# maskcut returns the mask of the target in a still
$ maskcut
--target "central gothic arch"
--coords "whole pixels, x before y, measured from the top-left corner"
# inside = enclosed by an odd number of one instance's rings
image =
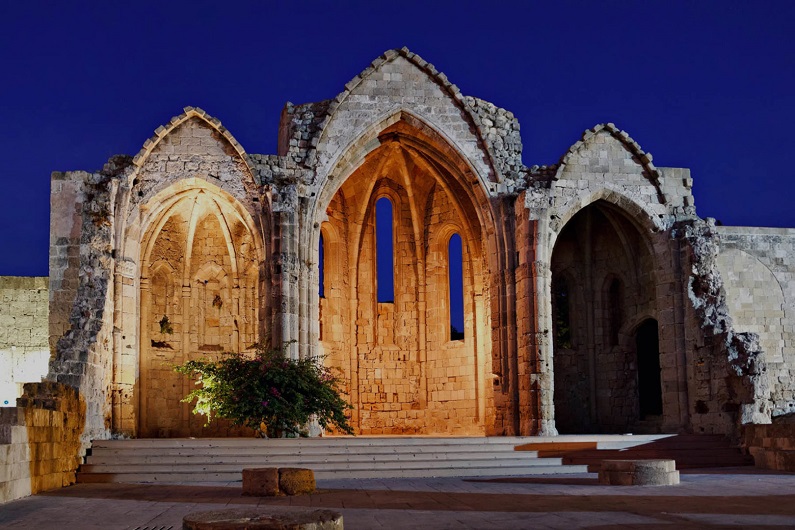
[[[346,395],[353,405],[353,422],[360,434],[485,434],[487,407],[493,407],[486,382],[491,371],[490,289],[489,228],[492,224],[489,209],[478,211],[477,200],[484,201],[483,193],[471,185],[461,169],[468,170],[466,162],[427,125],[407,114],[377,135],[379,146],[366,154],[358,166],[334,192],[320,216],[315,240],[323,239],[324,297],[318,297],[319,339],[327,364],[340,370],[346,383]],[[376,265],[376,202],[387,198],[392,209],[394,252],[394,300],[379,301],[376,287],[379,274]],[[448,245],[456,233],[462,240],[464,339],[452,336]]]

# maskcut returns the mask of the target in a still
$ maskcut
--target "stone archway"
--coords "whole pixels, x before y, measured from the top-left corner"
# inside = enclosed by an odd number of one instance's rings
[[[556,240],[551,259],[553,327],[554,397],[556,425],[561,434],[593,432],[626,432],[637,426],[640,419],[638,384],[638,369],[634,329],[641,315],[657,315],[657,286],[654,274],[655,258],[645,235],[624,210],[604,200],[599,200],[578,211],[564,226]]]
[[[380,146],[367,154],[358,168],[349,175],[329,200],[319,231],[323,239],[324,295],[319,299],[320,337],[327,364],[340,369],[346,382],[346,393],[355,408],[352,421],[360,434],[484,434],[487,394],[484,381],[490,357],[487,346],[490,342],[487,278],[489,270],[485,231],[467,183],[416,129],[401,121],[389,127],[379,136]],[[394,298],[379,299],[377,255],[378,244],[376,205],[386,198],[391,206],[394,277]],[[451,335],[449,291],[449,242],[456,233],[462,240],[464,337]]]
[[[138,435],[148,437],[229,436],[244,434],[243,429],[231,428],[227,422],[215,421],[205,428],[205,417],[191,414],[189,404],[179,402],[192,388],[192,382],[173,371],[173,365],[192,359],[216,356],[225,351],[246,351],[258,341],[260,326],[258,286],[261,260],[251,221],[233,201],[208,187],[181,191],[149,226],[142,241],[140,289],[140,359]]]

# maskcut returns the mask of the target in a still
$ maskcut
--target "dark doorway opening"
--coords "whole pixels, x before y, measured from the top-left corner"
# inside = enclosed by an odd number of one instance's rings
[[[660,357],[659,350],[658,323],[653,319],[647,319],[639,326],[636,333],[636,343],[638,374],[639,416],[641,420],[645,420],[649,416],[658,416],[662,414],[662,398]]]

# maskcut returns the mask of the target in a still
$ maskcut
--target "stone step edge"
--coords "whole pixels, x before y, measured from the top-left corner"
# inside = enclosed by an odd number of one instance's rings
[[[399,437],[329,437],[278,439],[234,438],[174,438],[166,439],[144,438],[108,440],[93,440],[92,444],[97,447],[105,447],[113,445],[127,445],[131,447],[139,445],[147,445],[160,447],[179,444],[185,447],[206,447],[248,445],[260,446],[266,444],[273,446],[282,445],[293,447],[300,445],[393,445],[402,446],[414,444],[437,445],[473,444],[490,445],[517,445],[534,442],[573,442],[577,441],[598,442],[621,441],[647,443],[675,436],[671,434],[639,435],[580,435],[508,437]]]
[[[241,460],[247,461],[258,460],[324,460],[328,459],[339,460],[353,460],[376,461],[425,459],[430,460],[457,460],[503,458],[539,458],[538,454],[534,452],[520,452],[507,452],[451,453],[428,453],[424,452],[388,453],[353,453],[347,454],[333,453],[291,454],[269,454],[265,453],[257,454],[195,454],[187,455],[181,454],[116,455],[94,454],[86,456],[86,462],[93,461],[103,461],[134,462],[144,460],[174,460],[190,462],[223,459],[228,461]],[[547,455],[551,458],[561,458],[561,455]]]
[[[387,478],[436,477],[440,476],[457,477],[482,477],[486,476],[505,477],[589,473],[586,466],[543,466],[528,468],[512,468],[508,474],[505,469],[493,468],[463,469],[442,469],[434,470],[420,469],[376,471],[366,470],[318,471],[314,474],[318,480],[348,478]],[[110,473],[77,473],[77,483],[164,483],[187,482],[242,482],[242,472],[204,473],[132,473],[128,474]]]
[[[470,453],[516,452],[513,445],[499,446],[482,446],[478,445],[462,446],[410,446],[352,446],[330,447],[227,447],[211,447],[205,448],[195,447],[167,448],[115,448],[93,447],[90,454],[103,454],[116,455],[131,454],[135,455],[194,454],[283,454],[287,455],[306,454],[383,454],[416,453],[436,454],[443,453]]]
[[[350,470],[363,469],[377,470],[402,469],[475,469],[483,467],[498,468],[523,467],[546,467],[564,465],[559,460],[551,459],[547,460],[534,459],[530,460],[474,461],[465,466],[456,461],[419,461],[389,462],[374,466],[372,462],[334,462],[326,463],[295,461],[291,463],[279,463],[279,467],[306,467],[315,470],[338,469]],[[274,467],[275,463],[259,462],[260,463],[242,464],[213,463],[174,465],[149,465],[121,466],[98,464],[86,464],[80,467],[80,473],[93,473],[114,472],[118,473],[165,472],[212,472],[221,468],[225,471],[241,470],[246,467]]]

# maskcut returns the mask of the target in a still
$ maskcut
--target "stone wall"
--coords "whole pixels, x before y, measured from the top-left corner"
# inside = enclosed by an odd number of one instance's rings
[[[760,348],[764,352],[771,395],[773,417],[795,412],[795,326],[791,319],[795,311],[795,230],[771,228],[731,227],[715,227],[720,237],[720,252],[717,261],[726,289],[726,298],[734,328],[739,332],[750,332],[758,335]]]
[[[555,417],[579,430],[733,431],[739,421],[763,421],[792,407],[789,313],[795,255],[789,234],[726,232],[719,257],[719,230],[696,216],[689,170],[654,167],[652,156],[612,123],[589,128],[555,165],[524,167],[519,123],[509,111],[463,93],[432,65],[405,48],[384,53],[331,100],[284,107],[277,155],[249,155],[218,120],[191,106],[158,129],[136,157],[114,157],[101,172],[53,173],[50,279],[50,345],[56,354],[48,377],[79,389],[88,404],[84,440],[116,433],[145,435],[210,434],[196,427],[178,399],[190,383],[176,378],[167,365],[226,349],[245,350],[256,340],[270,340],[296,357],[321,355],[342,374],[360,433],[509,434],[556,434]],[[387,197],[394,207],[395,300],[378,302],[374,204]],[[461,236],[464,249],[464,340],[450,340],[446,245],[453,233]],[[571,341],[556,336],[555,284],[570,278]],[[663,410],[643,418],[644,381],[652,383]],[[318,296],[320,234],[325,242],[325,297]],[[639,335],[646,324],[657,326],[657,345],[641,347]],[[657,362],[649,379],[640,373],[648,349]],[[572,400],[580,406],[579,417],[564,410]],[[781,289],[765,289],[774,277]],[[726,289],[717,270],[725,270]]]
[[[22,392],[22,384],[28,382],[38,382],[46,374],[50,356],[48,341],[48,279],[44,277],[0,277],[0,406],[13,406]]]
[[[59,383],[25,383],[23,396],[17,401],[17,406],[0,410],[0,503],[36,493],[74,484],[76,471],[85,453],[81,443],[81,435],[85,422],[86,405],[75,389]]]
[[[795,472],[795,423],[794,418],[791,414],[783,421],[778,421],[771,424],[750,424],[743,427],[743,435],[742,444],[745,450],[753,456],[755,466],[764,469],[791,472]]]
[[[529,219],[530,212],[525,206],[525,195],[529,192],[524,192],[516,199],[515,208],[517,252],[518,258],[515,272],[516,288],[517,366],[521,367],[517,374],[518,399],[514,398],[518,403],[512,403],[511,395],[498,391],[508,383],[495,375],[507,372],[495,361],[492,366],[495,399],[497,405],[491,434],[505,434],[515,429],[522,435],[555,435],[555,412],[552,400],[543,399],[543,389],[552,388],[552,371],[542,363],[540,352],[542,348],[548,348],[552,339],[548,329],[540,329],[537,320],[538,312],[539,292],[548,267],[545,263],[538,261],[538,221]]]
[[[111,427],[112,395],[110,388],[114,360],[113,347],[113,273],[116,268],[113,245],[115,228],[113,208],[118,192],[117,182],[114,178],[116,159],[111,159],[105,170],[95,173],[78,172],[53,173],[51,191],[50,283],[50,346],[54,351],[47,379],[70,386],[78,390],[86,402],[86,428],[82,431],[83,443],[87,448],[91,439],[109,437]]]
[[[320,302],[321,344],[329,365],[342,371],[349,397],[356,406],[353,423],[361,434],[475,434],[484,433],[484,410],[491,390],[484,390],[486,359],[484,348],[488,320],[483,303],[483,271],[486,264],[479,225],[457,176],[440,170],[397,143],[387,143],[369,156],[360,169],[348,178],[326,208],[326,219],[319,227],[324,236],[324,297]],[[378,201],[387,201],[392,213],[394,296],[392,300],[378,300],[377,234],[375,209]],[[451,339],[448,274],[448,244],[454,233],[463,238],[464,339]],[[389,129],[395,135],[407,134],[407,124],[397,124]],[[310,285],[314,295],[318,285]]]

